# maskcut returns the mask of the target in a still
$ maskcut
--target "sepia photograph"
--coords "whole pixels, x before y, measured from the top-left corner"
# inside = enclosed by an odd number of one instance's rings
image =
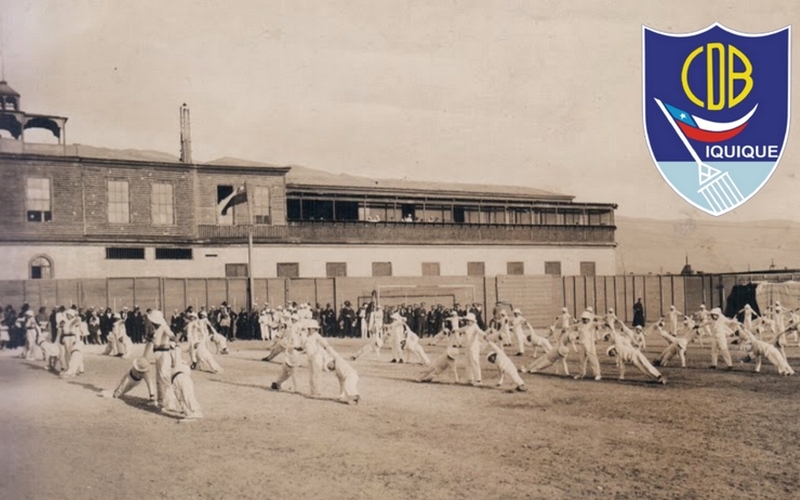
[[[800,499],[800,492],[800,207],[800,128],[790,126],[800,93],[795,26],[800,26],[800,1],[470,0],[139,0],[0,0],[0,469],[1,500],[284,499]]]

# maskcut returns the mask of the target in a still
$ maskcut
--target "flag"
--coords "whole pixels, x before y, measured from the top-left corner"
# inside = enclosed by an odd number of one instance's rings
[[[759,104],[757,104],[744,116],[737,120],[730,122],[716,122],[704,119],[688,113],[666,103],[664,105],[683,133],[690,139],[702,142],[712,143],[725,141],[734,137],[740,133],[746,127],[749,120],[755,112]]]
[[[233,207],[240,204],[247,202],[247,192],[245,186],[241,186],[230,195],[219,202],[217,210],[219,214],[223,215],[227,215],[228,210]]]

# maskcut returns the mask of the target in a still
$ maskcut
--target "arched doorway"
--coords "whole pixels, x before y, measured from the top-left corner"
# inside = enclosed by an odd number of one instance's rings
[[[48,256],[40,255],[33,258],[30,262],[29,266],[31,279],[53,279],[53,264],[51,259]]]

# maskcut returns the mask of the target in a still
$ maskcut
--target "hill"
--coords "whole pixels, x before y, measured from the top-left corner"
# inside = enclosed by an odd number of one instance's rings
[[[768,269],[773,260],[776,268],[800,269],[800,223],[774,220],[741,222],[700,221],[694,219],[678,220],[663,220],[617,217],[617,273],[680,273],[687,255],[693,270],[707,272],[726,272]]]

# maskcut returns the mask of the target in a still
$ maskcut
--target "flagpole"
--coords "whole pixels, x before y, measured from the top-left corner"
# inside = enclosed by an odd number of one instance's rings
[[[254,284],[252,264],[253,262],[252,256],[253,250],[253,236],[254,222],[253,209],[254,205],[253,200],[254,195],[248,182],[245,182],[245,190],[247,194],[247,199],[249,219],[248,242],[248,263],[247,267],[248,273],[248,285],[247,302],[248,312],[252,312],[253,308],[253,304]]]

